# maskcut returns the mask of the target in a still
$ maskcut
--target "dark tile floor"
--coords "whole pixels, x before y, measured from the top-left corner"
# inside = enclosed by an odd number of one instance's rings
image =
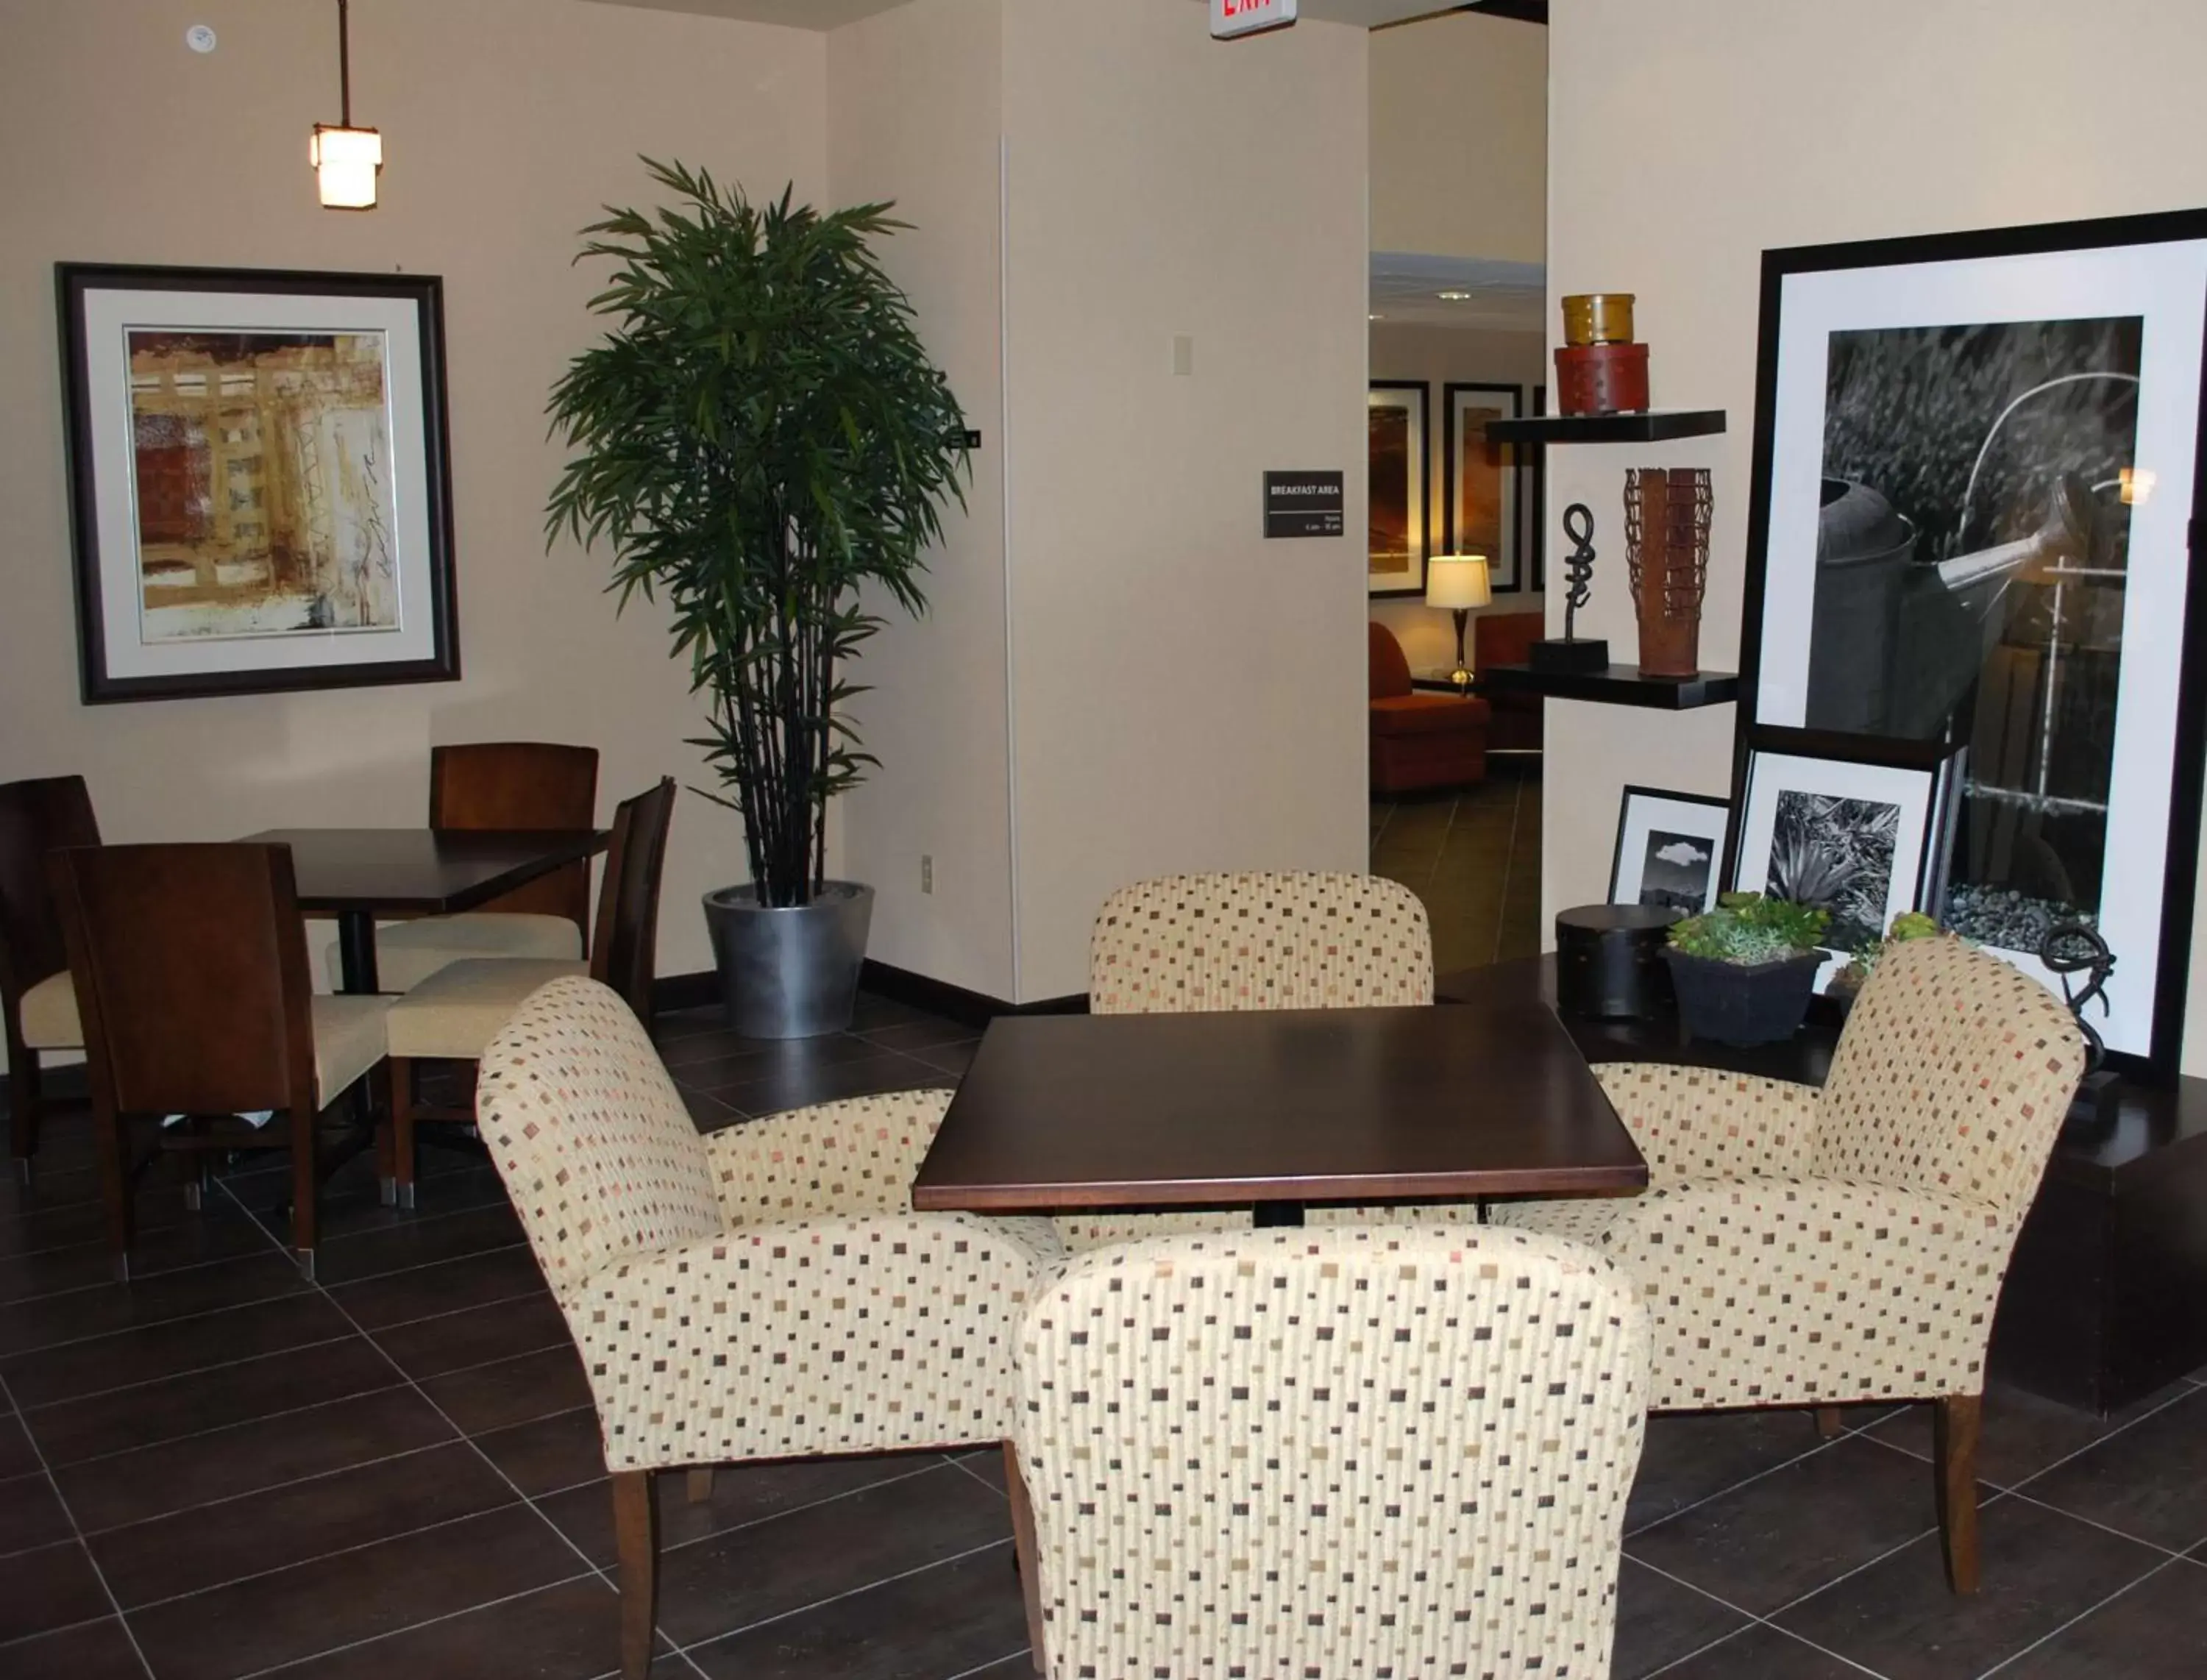
[[[188,1214],[173,1185],[143,1191],[143,1275],[127,1288],[107,1282],[85,1136],[67,1124],[49,1141],[34,1187],[0,1186],[0,1676],[115,1677],[598,1677],[613,1667],[615,1569],[595,1424],[567,1336],[488,1168],[433,1151],[417,1213],[382,1210],[358,1163],[332,1189],[319,1282],[303,1283],[279,1252],[281,1168],[230,1177],[207,1212]],[[2105,1422],[2007,1394],[1988,1402],[1984,1591],[1966,1603],[1945,1593],[1932,1529],[1927,1426],[1915,1413],[1869,1410],[1827,1445],[1797,1413],[1674,1418],[1652,1423],[1629,1523],[1615,1673],[1619,1677],[2063,1680],[2174,1680],[2207,1673],[2207,1386],[2186,1383]],[[723,1470],[706,1504],[666,1488],[662,1674],[765,1680],[1011,1680],[1029,1671],[999,1462],[990,1450]],[[702,1013],[662,1020],[665,1051],[703,1126],[721,1127],[785,1102],[955,1081],[974,1044],[968,1030],[870,998],[852,1034],[781,1048],[733,1041]]]
[[[1499,755],[1490,760],[1489,779],[1472,789],[1373,799],[1371,805],[1371,869],[1411,888],[1426,905],[1432,927],[1438,975],[1539,953],[1541,792],[1539,757]]]

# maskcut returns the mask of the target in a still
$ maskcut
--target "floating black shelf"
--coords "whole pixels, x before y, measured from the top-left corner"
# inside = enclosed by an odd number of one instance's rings
[[[1502,664],[1482,667],[1475,673],[1475,686],[1481,691],[1529,692],[1556,698],[1680,711],[1737,700],[1739,681],[1735,673],[1704,672],[1691,679],[1644,676],[1636,666],[1612,664],[1601,672],[1565,673],[1537,672],[1525,665]]]
[[[1529,444],[1550,444],[1654,441],[1724,433],[1727,427],[1725,410],[1648,410],[1634,413],[1574,416],[1540,416],[1488,421],[1486,435],[1496,441]]]

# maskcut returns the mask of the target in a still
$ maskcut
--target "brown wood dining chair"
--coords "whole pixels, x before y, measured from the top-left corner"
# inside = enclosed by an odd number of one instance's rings
[[[46,854],[59,847],[99,846],[100,836],[87,784],[81,775],[66,775],[0,784],[0,1026],[3,1026],[10,1094],[10,1147],[19,1171],[27,1175],[48,1106],[40,1079],[42,1055],[81,1050],[84,1043],[63,933],[47,876]]]
[[[428,822],[434,830],[582,830],[594,827],[600,754],[592,747],[535,742],[484,742],[439,745],[431,753]],[[523,886],[471,912],[387,924],[377,935],[378,983],[383,992],[405,992],[448,963],[466,959],[500,957],[581,960],[589,917],[589,869],[580,861]],[[333,989],[338,984],[339,961],[333,944],[326,959]]]
[[[149,1156],[132,1163],[129,1124],[151,1116],[160,1150],[198,1151],[207,1151],[290,1145],[292,1157],[292,1239],[302,1272],[313,1276],[318,1181],[317,1126],[323,1110],[383,1061],[386,997],[314,995],[290,853],[284,845],[233,844],[73,847],[51,854],[51,879],[83,1020],[102,1190],[118,1275],[127,1277],[133,1237],[133,1180]],[[270,1123],[258,1131],[233,1117],[272,1109]],[[186,1116],[183,1127],[161,1127],[168,1115]]]
[[[651,1020],[656,929],[664,857],[676,792],[672,778],[662,778],[655,787],[622,802],[616,812],[600,895],[589,962],[552,959],[481,958],[459,960],[441,968],[392,1003],[385,1022],[391,1069],[392,1148],[398,1205],[410,1208],[416,1201],[416,1127],[422,1121],[473,1124],[475,1066],[489,1041],[534,991],[554,979],[583,973],[613,989],[647,1026]],[[448,1104],[424,1103],[416,1090],[417,1062],[464,1063],[465,1100]]]

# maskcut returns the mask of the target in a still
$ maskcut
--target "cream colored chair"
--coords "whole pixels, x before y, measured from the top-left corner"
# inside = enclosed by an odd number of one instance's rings
[[[1014,1495],[1032,1641],[1050,1677],[1552,1675],[1596,1680],[1610,1672],[1623,1520],[1643,1438],[1648,1333],[1629,1279],[1595,1254],[1532,1233],[1402,1228],[1160,1238],[1081,1257],[1038,1293],[1020,1329]]]
[[[1002,1442],[1011,1433],[1013,1346],[1027,1294],[1063,1255],[1047,1223],[910,1211],[909,1185],[948,1104],[948,1091],[920,1091],[818,1105],[700,1136],[641,1025],[613,990],[583,978],[561,978],[529,997],[482,1052],[477,1103],[483,1135],[577,1345],[596,1405],[612,1486],[620,1569],[623,1675],[635,1680],[649,1670],[657,1566],[653,1472],[725,1462]]]
[[[1423,905],[1410,889],[1382,876],[1325,872],[1247,872],[1163,876],[1122,888],[1106,900],[1092,926],[1089,969],[1091,1010],[1102,1014],[1432,1004],[1434,982],[1430,924]],[[1066,1216],[1057,1221],[1062,1236],[1074,1250],[1173,1232],[1247,1229],[1247,1215],[1205,1212]],[[1319,1223],[1368,1215],[1362,1211],[1314,1210]]]
[[[1974,1591],[1978,1575],[1974,1460],[1988,1339],[2010,1252],[2083,1071],[2082,1037],[2060,1001],[2008,964],[1949,938],[1899,945],[1882,957],[1851,1012],[1822,1090],[1702,1069],[1624,1063],[1599,1068],[1600,1081],[1650,1163],[1650,1188],[1638,1198],[1504,1205],[1491,1217],[1591,1244],[1634,1275],[1654,1318],[1653,1409],[1672,1410],[1915,1401],[1935,1402],[1936,1491],[1949,1581],[1957,1592]]]

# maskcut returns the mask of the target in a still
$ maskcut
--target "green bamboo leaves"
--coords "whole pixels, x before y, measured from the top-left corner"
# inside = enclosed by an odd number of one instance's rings
[[[902,227],[880,203],[823,215],[783,195],[761,206],[701,170],[643,160],[673,201],[652,212],[613,209],[588,229],[578,260],[609,260],[613,275],[589,308],[613,323],[605,338],[576,357],[550,393],[551,431],[573,451],[548,499],[546,535],[612,547],[617,611],[636,594],[669,603],[674,655],[689,661],[692,691],[708,696],[707,734],[695,739],[723,784],[711,797],[743,816],[752,879],[767,906],[805,904],[822,879],[825,804],[877,761],[862,750],[842,706],[864,689],[845,678],[846,663],[884,621],[860,604],[870,583],[912,615],[926,610],[920,579],[947,499],[963,504],[966,457],[964,414],[918,340],[908,299],[878,266],[869,243]]]

